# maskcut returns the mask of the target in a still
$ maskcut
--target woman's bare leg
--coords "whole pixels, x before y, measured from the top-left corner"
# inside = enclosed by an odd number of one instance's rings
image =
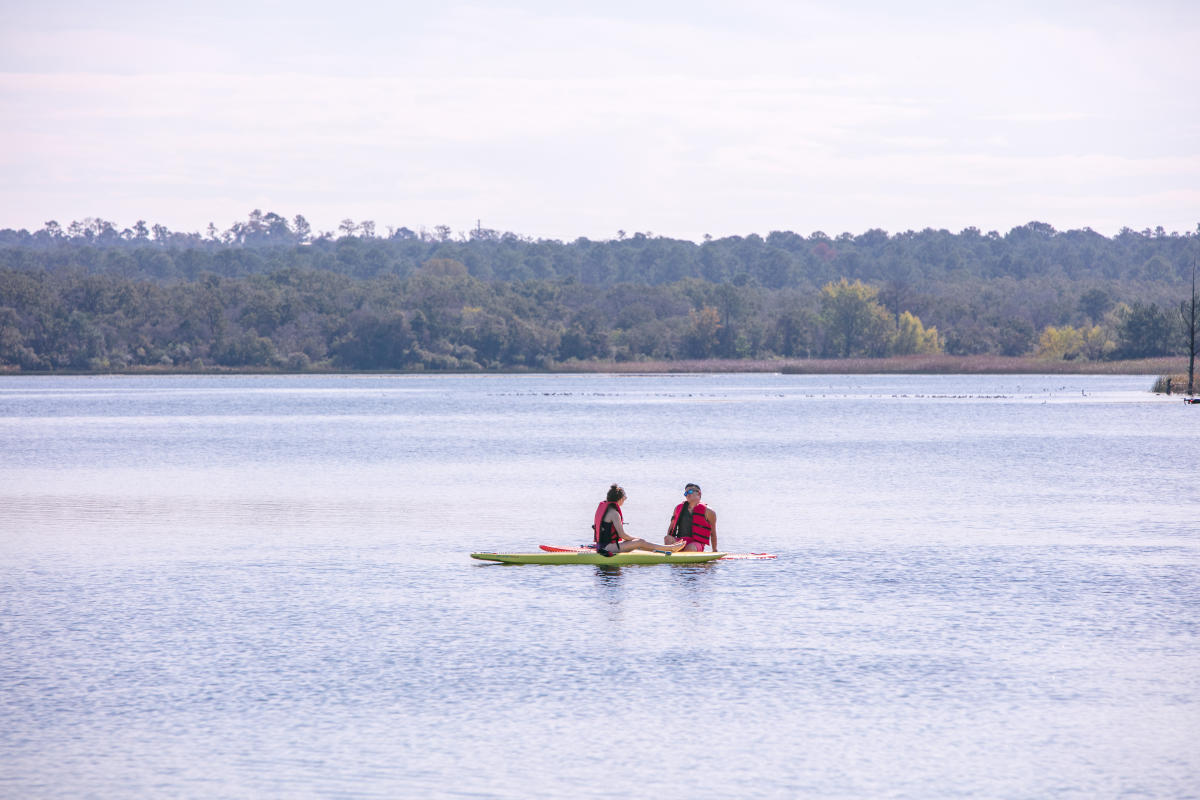
[[[688,543],[684,540],[679,540],[672,544],[652,544],[642,539],[629,539],[620,541],[620,552],[628,552],[634,550],[666,551],[675,552],[682,551]]]

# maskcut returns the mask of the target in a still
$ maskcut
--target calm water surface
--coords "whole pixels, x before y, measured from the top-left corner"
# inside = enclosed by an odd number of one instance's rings
[[[1149,377],[723,375],[719,376],[11,377],[0,380],[0,796],[15,798],[211,797],[1170,798],[1200,797],[1200,409],[1148,394]],[[686,481],[698,481],[718,515],[723,550],[773,550],[779,559],[676,567],[517,567],[471,561],[469,550],[521,551],[585,541],[594,504],[613,480],[627,487],[630,531],[658,538]]]

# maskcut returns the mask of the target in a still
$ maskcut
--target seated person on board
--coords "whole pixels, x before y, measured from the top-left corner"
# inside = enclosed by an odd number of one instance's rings
[[[717,550],[716,512],[701,503],[701,489],[696,483],[687,483],[684,494],[685,501],[676,506],[664,541],[670,545],[682,541],[685,545],[685,551],[703,551],[706,545],[710,545],[713,551]]]
[[[621,508],[627,496],[624,489],[613,483],[607,494],[606,500],[600,503],[595,513],[593,529],[595,546],[598,553],[609,556],[634,550],[643,550],[663,552],[675,552],[684,549],[686,543],[682,542],[676,545],[655,545],[628,535],[623,528],[623,517]]]

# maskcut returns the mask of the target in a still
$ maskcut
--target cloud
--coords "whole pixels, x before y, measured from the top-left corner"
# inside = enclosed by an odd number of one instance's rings
[[[1071,197],[1082,213],[1116,209],[1190,229],[1191,207],[1164,205],[1198,180],[1196,79],[1189,26],[1116,25],[1101,11],[1083,21],[1053,10],[1040,16],[957,10],[944,18],[922,3],[895,19],[869,3],[840,8],[751,2],[735,16],[716,4],[690,6],[685,16],[663,5],[558,8],[524,1],[506,9],[458,4],[420,10],[348,8],[334,19],[301,1],[284,13],[251,3],[235,27],[218,13],[169,26],[165,16],[119,18],[123,30],[53,26],[4,35],[17,48],[0,59],[0,115],[10,122],[0,132],[0,225],[36,225],[50,216],[160,217],[170,227],[192,229],[270,203],[281,213],[303,213],[326,230],[348,215],[412,227],[485,217],[491,226],[563,238],[610,235],[617,227],[693,237],[792,225],[837,230],[936,226],[946,218],[989,229],[1016,215],[1018,224],[1049,210],[1068,216]]]

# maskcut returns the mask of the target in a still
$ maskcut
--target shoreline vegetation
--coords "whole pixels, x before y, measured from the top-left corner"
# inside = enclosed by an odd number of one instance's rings
[[[939,354],[874,358],[829,359],[729,360],[693,360],[678,362],[613,363],[589,365],[577,370],[571,365],[563,365],[552,372],[677,373],[713,373],[752,372],[800,375],[909,374],[1077,374],[1154,375],[1177,368],[1181,359],[1168,357],[1119,361],[1064,361],[1028,357],[984,356],[959,356]]]
[[[828,234],[781,231],[692,242],[638,233],[600,241],[538,240],[482,228],[456,235],[443,225],[430,232],[343,221],[338,233],[314,233],[306,220],[257,211],[225,232],[181,233],[140,221],[127,230],[95,217],[63,227],[51,220],[39,231],[0,229],[0,374],[661,373],[772,372],[795,374],[1180,374],[1190,332],[1179,307],[1200,254],[1200,233],[1125,230],[1110,238],[1088,229],[1065,231],[1034,221],[1003,234],[975,229]]]
[[[53,371],[24,371],[14,365],[0,365],[0,376],[107,375],[335,375],[340,374],[417,375],[514,374],[546,375],[563,374],[695,374],[776,373],[788,375],[848,375],[893,374],[930,375],[975,374],[1136,375],[1171,377],[1176,394],[1186,386],[1186,358],[1166,357],[1105,361],[1070,360],[984,355],[960,356],[939,354],[930,355],[835,359],[697,359],[626,361],[606,360],[571,361],[538,367],[512,367],[497,369],[441,369],[363,370],[311,366],[305,369],[253,366],[210,366],[194,368],[159,365],[142,365],[108,370],[64,369]]]

